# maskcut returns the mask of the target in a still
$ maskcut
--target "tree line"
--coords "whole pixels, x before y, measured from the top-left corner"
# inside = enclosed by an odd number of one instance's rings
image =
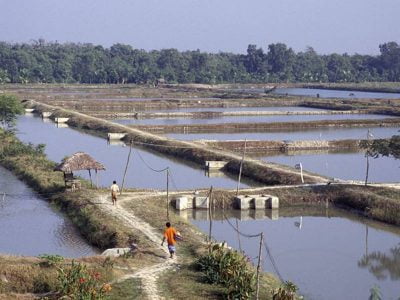
[[[204,83],[208,84],[223,83],[282,82],[331,82],[400,81],[400,46],[395,42],[389,42],[379,45],[380,55],[319,54],[310,46],[304,51],[298,53],[283,43],[269,44],[267,51],[255,45],[249,45],[246,54],[236,54],[224,52],[216,53],[209,53],[198,51],[179,51],[175,49],[169,49],[146,51],[122,44],[116,44],[108,48],[99,45],[67,43],[47,43],[43,39],[29,43],[15,44],[0,41],[0,83],[114,83],[154,83],[161,78],[169,83]]]

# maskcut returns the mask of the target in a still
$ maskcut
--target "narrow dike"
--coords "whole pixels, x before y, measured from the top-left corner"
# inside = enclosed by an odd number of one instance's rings
[[[56,107],[31,100],[30,104],[37,112],[50,111],[53,113],[52,117],[69,117],[68,124],[73,127],[100,132],[105,136],[108,133],[126,133],[125,140],[142,147],[184,160],[196,163],[203,166],[206,161],[228,161],[225,169],[235,175],[239,172],[241,156],[230,152],[216,149],[192,142],[180,141],[162,137],[133,128],[86,115],[81,113]],[[242,171],[242,175],[257,181],[268,185],[287,184],[297,184],[301,182],[296,170],[286,166],[245,159]],[[305,172],[304,177],[305,183],[327,182],[328,178],[318,175],[313,175]]]

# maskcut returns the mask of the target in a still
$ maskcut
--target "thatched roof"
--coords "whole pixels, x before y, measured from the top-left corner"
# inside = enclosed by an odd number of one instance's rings
[[[69,173],[74,171],[83,170],[105,170],[105,167],[100,163],[96,161],[90,156],[87,154],[83,152],[78,152],[73,155],[63,160],[63,162],[57,166],[55,168],[56,171],[61,171]]]

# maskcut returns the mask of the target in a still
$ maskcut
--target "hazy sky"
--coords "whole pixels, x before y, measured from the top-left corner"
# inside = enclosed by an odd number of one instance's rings
[[[308,46],[312,46],[318,53],[346,52],[351,53],[374,54],[379,53],[378,44],[389,41],[400,42],[400,0],[236,0],[0,0],[0,40],[11,42],[28,42],[33,39],[43,38],[47,41],[70,42],[87,42],[109,46],[115,43],[129,44],[136,48],[147,49],[176,48],[180,50],[195,49],[211,52],[225,51],[237,53],[245,53],[248,44],[256,44],[266,49],[268,44],[282,41],[297,51],[303,50]]]

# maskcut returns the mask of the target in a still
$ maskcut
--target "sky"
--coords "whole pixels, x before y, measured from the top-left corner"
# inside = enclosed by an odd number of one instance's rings
[[[41,38],[49,42],[76,42],[98,44],[108,47],[116,43],[128,44],[136,48],[148,50],[156,49],[175,48],[179,50],[197,50],[212,52],[222,52],[245,53],[249,44],[254,44],[265,49],[272,43],[283,42],[298,52],[311,45],[320,54],[341,53],[379,54],[379,44],[390,41],[395,41],[400,44],[400,0],[205,0],[0,0],[0,40],[14,43],[27,42]]]

